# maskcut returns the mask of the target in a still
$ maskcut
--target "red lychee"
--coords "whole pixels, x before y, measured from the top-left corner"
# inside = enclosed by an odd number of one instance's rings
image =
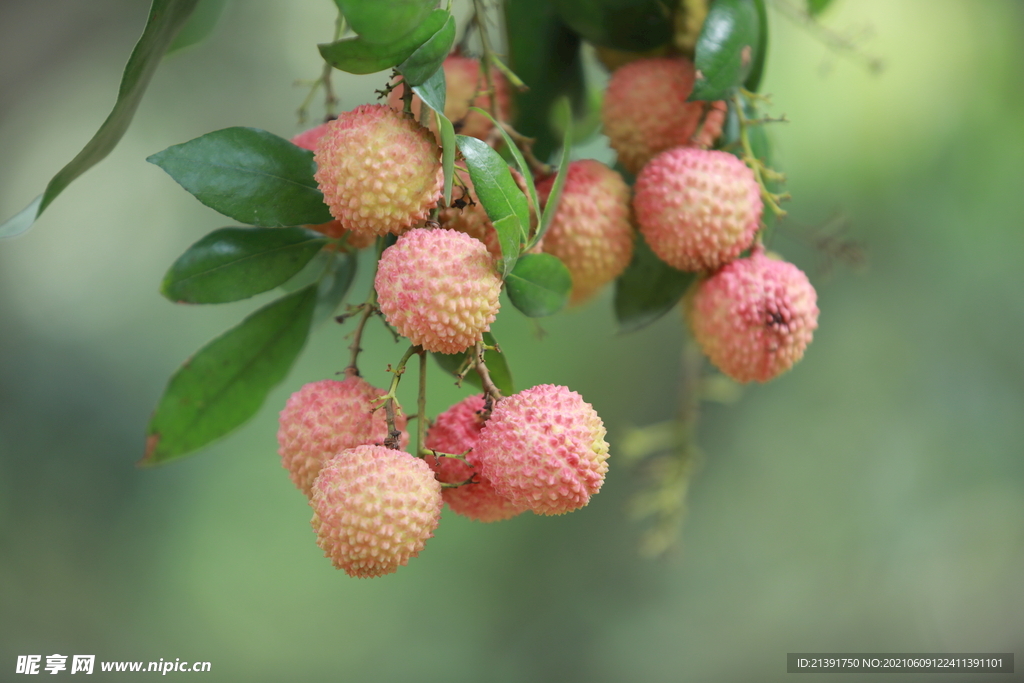
[[[635,175],[654,155],[676,146],[710,146],[720,134],[725,120],[725,102],[686,101],[692,92],[695,80],[695,70],[692,62],[684,57],[638,59],[615,70],[610,78],[602,108],[604,130],[623,167]]]
[[[323,380],[307,384],[291,395],[280,415],[278,435],[279,455],[293,482],[306,496],[310,495],[312,483],[324,462],[344,449],[366,444],[383,443],[389,434],[383,409],[374,411],[374,401],[386,393],[358,377],[351,377],[343,381]],[[402,432],[402,445],[408,442],[405,416],[399,415],[396,419],[396,427]]]
[[[311,524],[317,535],[317,543],[334,565],[352,577],[367,578],[392,573],[418,555],[439,523],[442,504],[441,486],[425,462],[405,452],[378,446],[366,445],[344,450],[327,462],[314,482],[310,504],[314,511]]]
[[[763,206],[758,185],[751,170],[739,158],[725,152],[678,147],[662,153],[649,162],[637,178],[633,203],[639,229],[656,255],[672,267],[688,271],[713,270],[736,258],[750,246],[759,227]]]
[[[466,461],[453,458],[427,456],[425,460],[442,483],[457,484],[473,479],[473,483],[442,490],[443,499],[454,512],[480,522],[493,522],[513,517],[525,511],[497,494],[490,482],[479,474],[479,454],[474,450],[485,422],[482,413],[485,407],[485,397],[481,394],[468,397],[438,416],[427,433],[425,447],[441,453],[459,455],[467,452]]]
[[[347,229],[357,233],[379,235],[390,233],[399,234],[426,218],[442,194],[443,176],[437,144],[430,132],[412,119],[384,105],[362,105],[326,124],[328,130],[319,138],[314,158],[318,167],[315,177],[333,216]]]
[[[584,402],[580,395],[563,386],[539,385],[503,399],[497,403],[482,430],[474,452],[479,459],[481,474],[492,483],[497,493],[516,505],[542,515],[559,515],[585,506],[602,485],[607,471],[608,445],[604,438],[606,431],[602,421],[589,403]]]
[[[735,260],[695,286],[684,300],[685,316],[696,340],[714,365],[738,382],[766,382],[783,373],[801,358],[817,327],[818,310],[815,290],[804,273],[792,264],[769,257],[758,247],[749,258]]]
[[[544,237],[543,251],[556,256],[564,262],[572,277],[571,304],[578,304],[588,299],[603,286],[620,275],[632,259],[634,234],[630,221],[629,188],[618,173],[597,161],[588,159],[572,162],[569,166],[559,205],[552,222]],[[554,183],[553,176],[540,182],[536,188],[542,205],[546,203]]]
[[[501,280],[494,268],[492,258],[483,243],[461,232],[439,229],[417,229],[402,235],[395,244],[385,250],[379,263],[375,283],[380,308],[386,319],[398,332],[426,350],[449,354],[462,352],[480,340],[498,314]]]

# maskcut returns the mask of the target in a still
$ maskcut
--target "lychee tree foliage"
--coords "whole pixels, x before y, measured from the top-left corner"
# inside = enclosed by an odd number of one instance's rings
[[[772,170],[760,86],[769,39],[764,0],[473,0],[472,13],[460,20],[435,0],[334,0],[338,14],[332,41],[318,45],[325,67],[299,110],[303,117],[317,91],[325,93],[325,122],[291,138],[243,126],[214,131],[148,157],[198,200],[239,224],[215,230],[191,246],[168,269],[159,291],[172,302],[202,304],[236,301],[276,289],[281,295],[197,351],[173,374],[149,424],[143,465],[163,464],[198,450],[247,421],[288,373],[317,323],[332,318],[349,328],[341,380],[325,379],[296,390],[280,414],[279,453],[292,481],[310,500],[319,545],[336,566],[360,578],[390,573],[417,555],[438,524],[442,503],[472,519],[490,523],[523,513],[560,514],[582,508],[601,487],[609,466],[605,427],[593,408],[568,387],[544,385],[516,391],[506,353],[489,331],[504,292],[518,312],[534,319],[586,304],[604,286],[615,286],[614,310],[621,332],[637,331],[673,309],[681,310],[696,339],[683,351],[684,377],[678,418],[621,436],[622,454],[648,460],[654,483],[634,501],[637,514],[654,518],[643,547],[658,554],[676,537],[693,461],[697,403],[730,380],[704,372],[701,350],[721,372],[739,382],[770,380],[799,360],[818,322],[814,290],[802,272],[764,249],[764,233],[782,212],[781,175]],[[161,56],[208,34],[224,0],[154,0],[146,29],[127,65],[114,111],[90,143],[27,209],[0,226],[0,237],[23,233],[69,182],[105,156],[123,134]],[[373,387],[360,376],[359,357],[364,329],[382,323],[407,345],[390,366],[390,386]],[[427,356],[476,391],[431,421],[426,413]],[[380,102],[339,105],[330,81],[334,68],[376,80]],[[573,144],[592,133],[599,119],[620,162],[613,168],[587,158],[571,161]],[[592,50],[612,74],[602,100],[584,78],[582,58]],[[414,356],[418,358],[418,406],[406,412],[395,393]],[[370,291],[349,296],[360,249],[376,254]],[[805,10],[812,17],[828,3],[815,0]]]

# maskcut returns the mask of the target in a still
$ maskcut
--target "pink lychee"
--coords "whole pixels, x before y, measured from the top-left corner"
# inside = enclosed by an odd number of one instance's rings
[[[769,257],[757,247],[749,258],[735,260],[695,286],[684,300],[684,311],[695,339],[714,365],[727,375],[740,382],[766,382],[790,369],[802,357],[816,330],[819,311],[816,305],[816,293],[805,274],[793,264]]]
[[[490,112],[490,98],[479,60],[458,55],[449,55],[442,64],[445,76],[446,90],[444,114],[452,122],[457,133],[485,140],[493,129],[493,123],[481,113],[468,111],[471,105]],[[500,120],[510,118],[511,98],[507,81],[499,71],[492,69],[491,76]],[[396,109],[402,109],[403,85],[391,90],[387,104]],[[418,97],[413,97],[412,113],[419,121],[421,104]],[[428,123],[430,129],[436,133],[436,125],[431,114]]]
[[[334,565],[352,577],[367,578],[392,573],[418,555],[438,525],[442,505],[441,486],[425,462],[405,452],[378,446],[364,445],[342,451],[325,464],[314,482],[310,504],[314,511],[311,524],[317,535],[317,543]]]
[[[492,483],[497,493],[516,505],[543,515],[563,514],[585,506],[602,485],[607,471],[608,445],[604,438],[607,431],[595,410],[576,393],[563,386],[539,385],[503,399],[497,403],[482,430],[474,452],[480,461],[481,474]]]
[[[480,460],[475,448],[485,421],[482,413],[485,408],[485,399],[481,393],[466,398],[439,415],[430,428],[425,439],[425,447],[441,453],[456,455],[467,453],[466,460],[428,455],[425,459],[441,483],[456,484],[474,480],[470,483],[453,488],[443,488],[442,493],[445,502],[456,513],[481,522],[493,522],[514,517],[525,510],[497,494],[489,480],[479,474]]]
[[[400,236],[396,243],[384,251],[379,263],[375,283],[380,308],[386,319],[398,332],[426,350],[449,354],[461,352],[480,341],[498,314],[501,280],[493,266],[493,260],[483,243],[461,232],[439,229],[417,229]]]
[[[317,165],[315,177],[333,216],[347,229],[357,233],[380,235],[390,233],[399,234],[426,218],[442,194],[443,176],[437,144],[430,132],[409,117],[384,105],[361,105],[328,123],[326,132],[319,138],[314,158]]]
[[[545,234],[543,250],[564,261],[572,277],[571,304],[578,304],[588,299],[602,287],[620,275],[630,263],[633,251],[634,231],[630,222],[629,188],[618,173],[598,161],[588,159],[572,162],[569,166],[559,205],[549,229]],[[536,188],[542,205],[546,203],[554,183],[553,176],[540,182]]]
[[[726,107],[724,102],[687,101],[692,92],[695,80],[695,70],[692,62],[683,57],[659,57],[633,61],[615,70],[609,81],[602,108],[604,131],[618,155],[619,162],[631,173],[636,174],[649,160],[662,151],[678,146],[710,146],[720,134],[725,120]]]
[[[389,434],[384,410],[374,410],[374,401],[386,393],[358,377],[350,377],[343,381],[323,380],[307,384],[291,395],[280,415],[278,435],[279,455],[293,482],[305,494],[309,497],[312,483],[324,462],[343,450],[361,445],[383,443]],[[396,426],[401,432],[401,444],[407,443],[406,417],[400,414],[396,419]]]
[[[763,206],[758,185],[751,170],[738,158],[727,152],[678,147],[662,153],[649,162],[637,178],[633,205],[639,229],[656,255],[672,267],[688,271],[713,270],[736,258],[750,246],[759,227]]]

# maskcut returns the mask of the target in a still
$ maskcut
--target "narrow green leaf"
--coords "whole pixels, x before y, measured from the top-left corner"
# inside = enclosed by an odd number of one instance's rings
[[[724,99],[738,86],[743,83],[751,72],[759,49],[759,15],[753,0],[716,0],[709,11],[696,45],[695,64],[698,76],[689,100],[711,101]]]
[[[419,84],[412,85],[413,92],[429,107],[434,111],[443,115],[446,102],[446,79],[444,69],[437,69],[431,77]]]
[[[507,359],[504,352],[498,352],[487,348],[484,352],[484,360],[493,383],[504,396],[509,396],[515,393],[515,389]],[[434,357],[440,367],[455,376],[463,366],[472,351],[467,351],[459,354],[448,354],[432,353]],[[464,381],[479,389],[483,388],[481,377],[474,367],[465,374]],[[498,346],[496,340],[489,332],[484,332],[483,339],[485,345],[493,347]]]
[[[528,248],[531,248],[541,240],[549,229],[559,205],[567,174],[570,163],[570,157],[572,134],[572,117],[570,108],[567,100],[563,98],[561,108],[564,112],[563,122],[565,131],[563,140],[561,157],[557,174],[546,202],[537,233]]]
[[[539,211],[539,202],[533,175],[521,152],[508,133],[493,117],[487,110],[473,106],[470,110],[486,116],[501,133],[505,142],[505,148],[512,157],[518,169],[525,179],[529,198],[535,211]],[[537,237],[530,242],[530,246],[536,243]]]
[[[524,254],[518,261],[510,274],[506,277],[506,287],[509,298],[513,305],[529,317],[539,317],[551,315],[565,308],[572,286],[572,279],[568,269],[562,261],[551,254]]]
[[[410,56],[398,65],[398,70],[412,87],[425,82],[438,71],[451,50],[455,37],[456,30],[454,18],[449,14],[447,19],[440,29],[415,50]]]
[[[456,134],[456,142],[465,159],[476,194],[497,231],[502,251],[502,275],[507,276],[515,265],[519,254],[520,245],[524,241],[526,228],[529,224],[529,207],[526,197],[516,184],[505,161],[487,143],[475,138]]]
[[[452,122],[442,114],[434,110],[435,115],[441,136],[442,146],[442,166],[444,175],[443,202],[444,206],[449,206],[451,202],[454,177],[454,165],[456,145],[454,128]]]
[[[119,141],[127,129],[161,58],[195,8],[198,0],[153,0],[146,26],[125,67],[114,107],[96,133],[74,159],[58,172],[50,181],[42,194],[16,215],[0,225],[0,238],[18,235],[29,229],[38,217],[61,192],[80,175],[106,157]]]
[[[807,0],[807,11],[810,16],[815,17],[825,10],[831,3],[831,0]]]
[[[674,2],[662,0],[553,0],[562,20],[585,39],[595,45],[636,52],[654,49],[670,42],[673,34],[672,9]]]
[[[353,30],[369,43],[389,43],[401,38],[415,29],[428,15],[437,4],[437,0],[389,0],[385,2],[378,0],[335,0],[335,4]]]
[[[243,223],[265,227],[275,227],[326,223],[333,219],[314,178],[315,166],[312,153],[268,132],[253,128],[234,127],[212,132],[187,142],[173,146],[151,156],[146,160],[159,166],[202,203],[219,212]]]
[[[695,278],[695,274],[676,270],[659,259],[645,242],[642,236],[638,236],[635,243],[633,258],[626,270],[616,281],[614,309],[620,332],[632,332],[650,324],[675,307]]]
[[[171,378],[149,423],[145,454],[140,464],[155,465],[179,458],[208,444],[238,427],[257,412],[269,391],[284,379],[305,344],[316,301],[316,288],[310,287],[277,300],[255,312],[238,325],[207,344],[181,366]]]
[[[186,303],[218,303],[241,300],[277,287],[299,272],[328,241],[321,233],[303,228],[246,228],[228,227],[214,231],[194,244],[176,260],[165,276],[160,292],[171,301]]]
[[[750,72],[744,83],[744,88],[751,92],[758,92],[764,72],[765,64],[769,42],[768,15],[765,0],[754,0],[758,18],[758,45]]]
[[[181,29],[172,43],[167,49],[166,54],[170,54],[187,47],[201,43],[210,36],[221,18],[229,0],[200,0],[187,23]]]
[[[332,317],[345,298],[350,288],[356,273],[357,259],[354,251],[332,253],[328,266],[319,281],[317,292],[317,302],[313,317],[313,325],[318,325]]]
[[[322,57],[330,65],[343,71],[355,74],[369,74],[392,68],[402,63],[441,29],[451,16],[446,10],[435,9],[418,26],[409,33],[391,42],[383,43],[374,43],[361,36],[317,45]],[[387,3],[377,3],[382,6]]]

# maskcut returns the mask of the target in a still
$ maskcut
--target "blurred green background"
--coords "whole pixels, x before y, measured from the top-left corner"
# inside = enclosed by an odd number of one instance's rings
[[[693,484],[680,552],[657,562],[637,557],[638,528],[623,512],[641,480],[616,460],[615,446],[627,429],[672,416],[684,331],[676,314],[633,336],[614,335],[609,291],[585,308],[542,322],[545,337],[509,306],[495,326],[521,388],[544,382],[567,384],[593,403],[610,429],[611,471],[604,489],[585,510],[555,519],[528,515],[491,526],[446,514],[423,554],[394,576],[356,581],[333,569],[314,543],[308,506],[289,481],[276,456],[276,414],[291,391],[344,368],[347,326],[321,326],[292,373],[247,427],[196,456],[153,470],[137,470],[147,419],[170,373],[197,347],[269,299],[207,307],[174,306],[156,293],[162,273],[177,255],[206,232],[230,223],[191,198],[145,156],[218,128],[245,124],[288,136],[300,131],[294,112],[307,92],[292,83],[318,75],[316,44],[332,35],[333,3],[233,2],[211,40],[165,60],[128,133],[110,157],[66,190],[27,235],[0,243],[0,680],[10,680],[19,654],[95,654],[98,660],[205,660],[213,664],[204,681],[770,681],[786,679],[786,652],[1024,652],[1024,5],[1015,1],[839,0],[823,20],[886,61],[880,76],[836,54],[791,20],[774,12],[765,90],[791,122],[771,129],[795,201],[770,246],[808,271],[819,293],[820,328],[802,363],[775,383],[747,388],[738,403],[706,407],[698,435],[705,457]],[[0,10],[0,218],[22,209],[85,143],[110,110],[124,63],[144,24],[148,3],[131,0],[7,0]],[[869,255],[866,269],[831,266],[812,240],[838,221]],[[362,367],[378,385],[402,349],[375,327]],[[371,100],[383,76],[338,79],[344,109]],[[432,367],[429,413],[435,414],[464,395]],[[365,261],[352,296],[362,299],[370,272]],[[988,676],[942,676],[935,680],[995,680]]]

